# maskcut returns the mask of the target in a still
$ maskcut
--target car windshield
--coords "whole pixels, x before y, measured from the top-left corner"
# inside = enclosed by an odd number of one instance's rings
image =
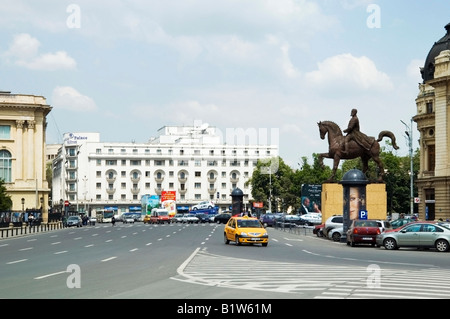
[[[378,225],[376,221],[371,221],[357,220],[359,221],[355,221],[355,227],[378,227]]]
[[[237,220],[238,227],[243,228],[262,228],[262,227],[261,223],[257,220]]]

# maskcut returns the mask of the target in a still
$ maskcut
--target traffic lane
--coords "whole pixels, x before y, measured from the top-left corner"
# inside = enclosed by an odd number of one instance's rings
[[[353,247],[348,246],[344,243],[335,242],[312,234],[297,233],[279,230],[268,227],[269,244],[266,248],[259,245],[250,245],[236,246],[233,241],[228,245],[224,245],[223,234],[224,226],[218,227],[214,237],[211,241],[209,247],[211,252],[219,255],[232,256],[239,258],[249,258],[257,260],[265,260],[285,262],[297,262],[317,264],[328,264],[331,262],[337,265],[359,264],[362,265],[372,264],[372,263],[401,269],[405,267],[411,267],[411,269],[425,267],[441,267],[446,268],[450,267],[448,261],[448,253],[440,253],[433,251],[419,251],[414,249],[394,251],[387,251],[383,248],[379,248],[368,245],[364,245]]]
[[[101,286],[112,286],[108,289],[112,292],[128,290],[136,286],[176,274],[176,269],[182,261],[186,259],[187,255],[208,238],[211,230],[205,227],[196,229],[191,226],[171,227],[162,225],[157,227],[147,225],[143,227],[127,227],[108,229],[101,227],[91,233],[70,231],[59,238],[67,250],[53,250],[48,247],[38,246],[42,251],[35,250],[28,261],[14,265],[14,272],[21,274],[18,281],[14,280],[10,281],[20,291],[27,287],[25,294],[16,295],[22,298],[33,298],[45,295],[49,298],[57,298],[64,296],[69,298],[82,297],[87,292],[95,298],[103,298]],[[78,266],[83,279],[83,289],[68,290],[64,281],[68,276],[68,267],[72,265]],[[0,296],[15,296],[10,294],[1,287]],[[91,234],[97,235],[92,239]],[[39,284],[45,282],[44,286]]]

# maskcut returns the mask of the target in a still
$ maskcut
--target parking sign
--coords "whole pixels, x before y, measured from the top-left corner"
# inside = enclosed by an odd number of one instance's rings
[[[367,220],[368,218],[368,212],[364,210],[360,210],[359,213],[359,219],[362,220]]]

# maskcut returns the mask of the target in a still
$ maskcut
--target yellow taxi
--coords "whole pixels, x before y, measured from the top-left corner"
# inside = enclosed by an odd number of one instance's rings
[[[145,215],[143,221],[144,224],[149,223],[150,223],[151,219],[151,215]]]
[[[262,224],[259,219],[251,217],[245,216],[232,216],[228,221],[225,226],[224,231],[224,240],[225,244],[229,244],[230,241],[234,241],[236,245],[240,245],[244,243],[249,244],[260,244],[264,247],[268,245],[269,238],[267,231]]]

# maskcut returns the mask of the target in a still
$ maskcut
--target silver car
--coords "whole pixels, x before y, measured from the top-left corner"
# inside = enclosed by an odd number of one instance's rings
[[[397,229],[386,231],[377,236],[376,241],[377,246],[383,246],[388,250],[394,250],[402,247],[433,248],[440,252],[445,252],[449,250],[450,236],[450,229],[435,222],[414,222]]]

